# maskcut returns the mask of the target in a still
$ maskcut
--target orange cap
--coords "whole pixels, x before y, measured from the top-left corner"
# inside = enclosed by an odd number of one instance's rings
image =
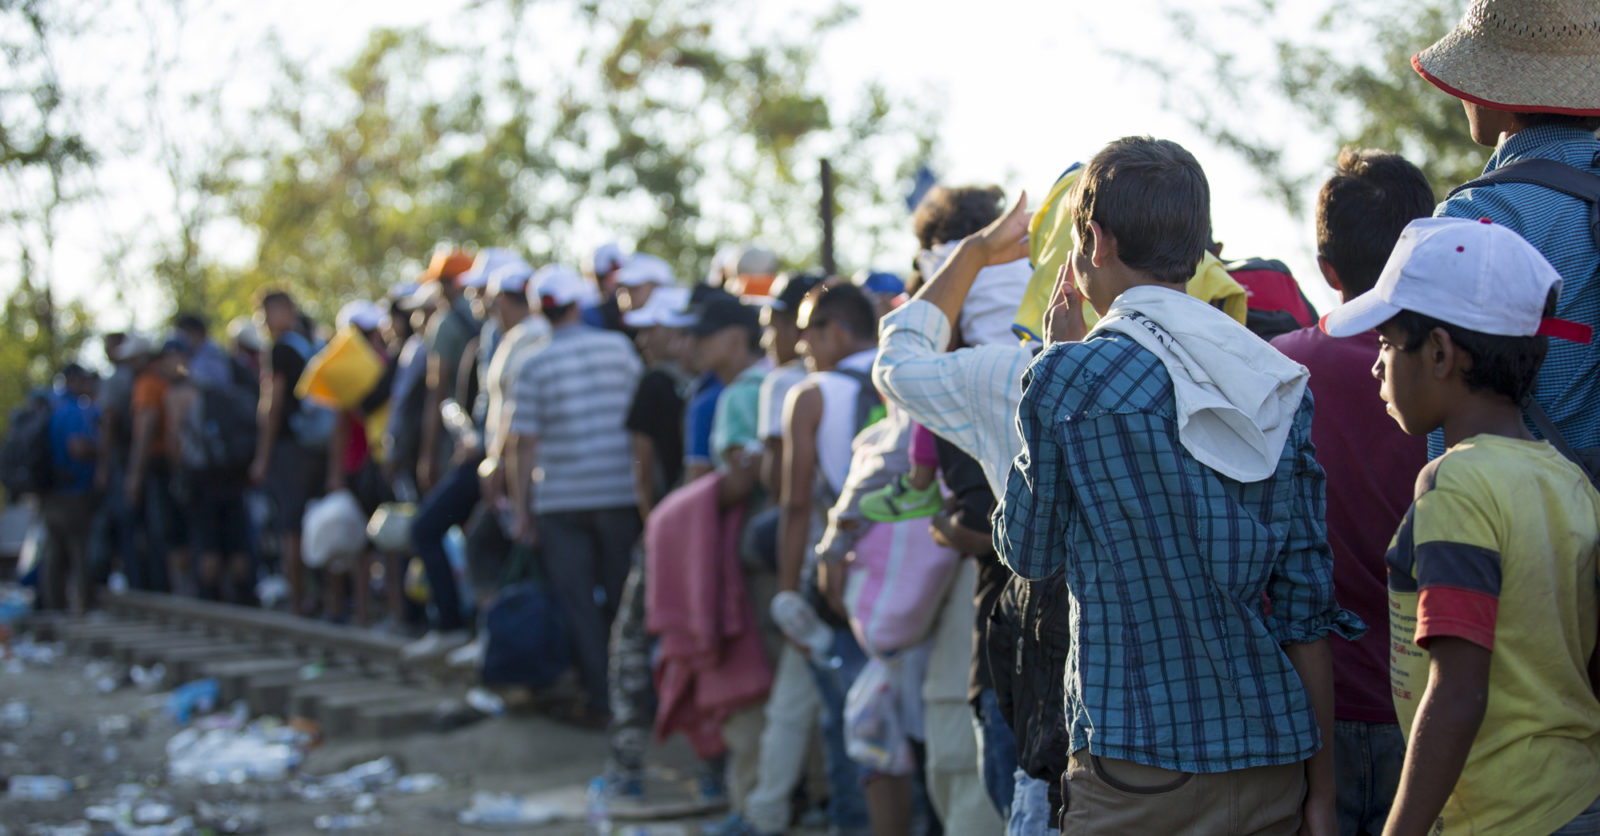
[[[437,281],[443,278],[453,279],[470,269],[473,263],[473,257],[463,250],[457,249],[436,251],[427,268],[419,278],[420,282],[425,283]]]

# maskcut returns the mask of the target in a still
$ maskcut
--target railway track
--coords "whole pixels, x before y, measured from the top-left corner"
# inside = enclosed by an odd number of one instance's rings
[[[24,626],[39,639],[62,642],[69,653],[93,659],[109,659],[129,669],[136,666],[168,689],[196,679],[217,679],[221,707],[243,700],[252,715],[302,717],[317,723],[327,736],[378,738],[457,725],[473,713],[463,700],[476,674],[434,664],[409,663],[400,654],[408,640],[367,629],[335,625],[283,613],[154,593],[131,592],[105,596],[103,612],[83,619],[44,614],[30,618]],[[546,693],[544,703],[558,698]]]

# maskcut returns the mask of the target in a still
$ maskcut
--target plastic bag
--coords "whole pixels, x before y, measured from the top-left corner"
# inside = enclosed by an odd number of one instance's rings
[[[388,502],[379,506],[367,524],[367,534],[376,549],[381,552],[397,554],[404,554],[411,548],[410,537],[411,525],[416,513],[415,505],[410,503]]]
[[[326,567],[338,569],[342,563],[359,555],[366,548],[366,517],[350,490],[341,490],[308,504],[303,523],[303,559],[306,566],[314,569]]]
[[[899,689],[899,675],[893,664],[873,657],[857,677],[847,696],[845,710],[845,738],[847,754],[854,761],[881,774],[908,776],[916,766],[901,712]]]

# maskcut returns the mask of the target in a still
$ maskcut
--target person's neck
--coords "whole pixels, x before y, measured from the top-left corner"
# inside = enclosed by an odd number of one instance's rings
[[[1522,408],[1505,397],[1490,394],[1472,393],[1452,408],[1442,425],[1444,440],[1447,449],[1475,435],[1494,435],[1529,441],[1535,440],[1524,424]]]
[[[848,358],[867,351],[875,351],[877,347],[876,341],[860,340],[847,347],[841,359]]]
[[[757,355],[745,354],[737,355],[727,360],[719,367],[714,369],[714,373],[724,385],[730,384],[741,374],[757,362]]]

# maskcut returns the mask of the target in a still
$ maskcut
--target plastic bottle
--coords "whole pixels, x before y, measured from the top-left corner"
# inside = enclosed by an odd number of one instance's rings
[[[72,791],[72,783],[64,778],[46,775],[15,775],[9,780],[7,795],[10,800],[33,801],[56,801]]]
[[[611,836],[612,830],[609,808],[609,799],[604,778],[597,777],[590,782],[587,793],[586,820],[590,833],[594,836]]]

